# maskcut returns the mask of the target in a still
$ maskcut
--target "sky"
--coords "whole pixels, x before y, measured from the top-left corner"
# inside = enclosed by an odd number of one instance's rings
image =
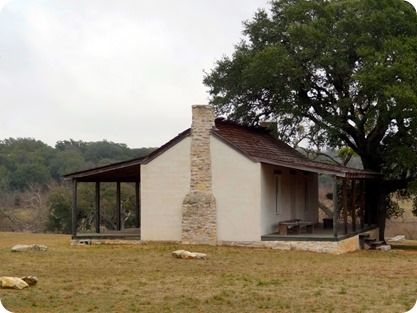
[[[0,0],[0,140],[7,138],[35,138],[53,147],[57,141],[73,139],[87,142],[104,140],[126,144],[129,148],[157,147],[165,143],[190,126],[192,104],[208,104],[208,90],[203,84],[204,70],[209,72],[223,55],[231,55],[242,34],[242,22],[253,17],[258,8],[270,8],[267,0],[61,0]]]
[[[192,104],[208,104],[208,90],[202,83],[204,71],[209,72],[223,55],[231,55],[242,35],[242,21],[252,19],[258,8],[270,8],[269,0],[0,0],[0,140],[7,138],[35,138],[53,147],[57,141],[73,139],[89,142],[105,140],[125,144],[130,148],[159,147],[190,126]],[[412,0],[414,6],[417,0]]]

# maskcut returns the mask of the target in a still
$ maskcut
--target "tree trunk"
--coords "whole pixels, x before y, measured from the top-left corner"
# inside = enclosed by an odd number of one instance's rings
[[[365,205],[365,214],[364,219],[365,223],[369,226],[374,225],[378,223],[378,205],[377,207],[378,199],[378,185],[377,181],[373,180],[367,180],[366,182]]]
[[[378,216],[379,236],[379,240],[385,242],[385,236],[386,216],[386,209],[385,194],[381,190],[378,194]]]

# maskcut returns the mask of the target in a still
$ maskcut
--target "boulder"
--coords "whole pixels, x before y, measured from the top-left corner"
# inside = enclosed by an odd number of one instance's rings
[[[25,281],[20,278],[15,277],[11,277],[3,276],[5,277],[0,277],[0,282],[1,288],[6,289],[15,289],[20,290],[29,287],[29,286]]]
[[[33,276],[23,276],[25,277],[20,278],[24,281],[30,286],[32,286],[36,284],[38,280],[37,277]]]
[[[191,252],[184,250],[177,250],[173,252],[172,251],[172,256],[176,258],[183,259],[207,259],[207,255],[202,253],[195,252]]]
[[[27,276],[20,278],[16,277],[12,277],[4,276],[0,278],[0,288],[7,289],[13,289],[20,290],[36,284],[38,280],[36,277],[32,276]]]
[[[27,245],[18,244],[11,248],[12,252],[16,252],[33,251],[45,251],[47,250],[47,246],[39,244],[35,244]]]

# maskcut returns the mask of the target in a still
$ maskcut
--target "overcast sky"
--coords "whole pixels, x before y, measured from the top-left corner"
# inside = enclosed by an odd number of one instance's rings
[[[88,141],[106,140],[126,144],[131,148],[160,146],[191,125],[191,105],[208,103],[207,88],[202,85],[203,70],[209,71],[215,62],[225,54],[230,55],[242,36],[242,21],[252,18],[258,7],[269,8],[268,0],[18,0],[8,1],[0,0],[0,140],[7,138],[30,137],[54,146],[57,141],[69,139]]]
[[[53,146],[57,141],[69,139],[88,141],[106,140],[126,144],[131,148],[160,146],[191,125],[191,105],[208,103],[207,89],[202,84],[203,70],[210,71],[216,61],[225,54],[230,56],[242,36],[242,21],[252,18],[258,7],[269,8],[268,0],[0,0],[0,140],[5,138],[32,137]]]

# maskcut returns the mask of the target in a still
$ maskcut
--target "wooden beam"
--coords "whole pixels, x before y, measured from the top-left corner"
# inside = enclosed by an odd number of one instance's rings
[[[135,224],[136,228],[139,228],[141,225],[140,215],[141,211],[140,197],[140,184],[139,182],[135,182]]]
[[[345,179],[344,179],[342,183],[342,189],[343,207],[343,211],[344,229],[344,233],[347,234],[348,232],[348,213],[347,211],[348,207],[347,188],[347,183]]]
[[[116,216],[116,227],[119,232],[123,227],[124,229],[124,222],[122,222],[121,202],[121,184],[122,183],[118,182],[116,184],[116,205],[117,209]]]
[[[362,230],[364,227],[365,206],[365,184],[363,179],[361,180],[360,181],[360,224]]]
[[[75,237],[77,233],[77,183],[78,183],[76,179],[73,179],[73,190],[72,199],[72,227],[71,225],[72,231],[72,236]]]
[[[356,230],[356,199],[355,186],[355,182],[354,178],[351,182],[351,208],[352,226],[352,231],[355,232]]]
[[[96,233],[100,233],[100,222],[101,218],[100,211],[100,182],[96,182],[95,187],[95,204],[96,222]]]
[[[337,181],[337,177],[335,174],[333,177],[333,233],[334,237],[337,237],[338,235],[337,225],[338,217],[338,198]]]

